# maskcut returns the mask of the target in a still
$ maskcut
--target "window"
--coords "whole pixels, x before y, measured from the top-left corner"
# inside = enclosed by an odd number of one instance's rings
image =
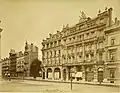
[[[102,53],[100,53],[99,56],[100,61],[102,61]]]
[[[56,51],[54,51],[54,56],[56,56]]]
[[[59,56],[61,54],[59,49]]]
[[[111,70],[110,71],[110,78],[115,78],[115,70],[113,69]]]
[[[57,44],[57,41],[54,42],[56,47]]]
[[[47,44],[47,48],[49,48],[49,44]]]
[[[115,43],[115,38],[111,38],[111,45],[114,45]]]
[[[66,43],[66,39],[64,39],[64,43]]]
[[[51,43],[51,48],[53,45],[53,43]]]
[[[59,46],[61,44],[61,40],[59,40],[58,42]]]
[[[51,58],[52,56],[52,50],[51,52]]]
[[[79,36],[80,38],[80,40],[82,40],[81,35]]]
[[[87,39],[89,37],[89,33],[87,33],[86,36]]]
[[[73,40],[75,40],[75,37],[73,37]]]
[[[95,32],[93,31],[92,30],[91,35],[94,36]]]
[[[43,48],[45,48],[45,45],[43,45]]]
[[[112,60],[116,60],[116,50],[109,50],[109,59]]]

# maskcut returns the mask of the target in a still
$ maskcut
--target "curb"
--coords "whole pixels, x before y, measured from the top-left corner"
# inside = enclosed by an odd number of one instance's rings
[[[76,82],[72,82],[72,85],[73,84],[80,84],[93,85],[101,86],[114,87],[120,87],[120,85],[114,85],[106,84],[102,83],[104,84],[99,84],[89,83],[85,82],[87,83]],[[71,82],[65,81],[55,81],[45,80],[41,80],[29,79],[25,79],[23,80],[28,80],[37,81],[48,82],[61,83],[71,83]]]

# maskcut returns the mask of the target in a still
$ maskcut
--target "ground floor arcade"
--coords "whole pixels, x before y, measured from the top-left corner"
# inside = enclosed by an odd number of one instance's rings
[[[112,73],[108,71],[110,70],[104,66],[100,65],[102,66],[92,65],[80,65],[76,66],[63,66],[49,67],[45,67],[43,73],[42,77],[43,79],[58,80],[67,81],[71,79],[72,76],[72,79],[76,81],[80,81],[83,80],[81,81],[94,82],[92,81],[97,82],[108,82],[113,83],[115,82],[111,82],[109,79],[110,77],[110,73]],[[118,69],[116,69],[116,74],[114,76],[117,78]],[[72,70],[74,71],[71,71]]]

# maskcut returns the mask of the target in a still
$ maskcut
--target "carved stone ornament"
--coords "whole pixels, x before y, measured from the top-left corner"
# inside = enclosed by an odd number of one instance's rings
[[[82,11],[80,11],[81,16],[80,14],[79,19],[80,17],[79,22],[84,21],[87,19],[86,14]]]

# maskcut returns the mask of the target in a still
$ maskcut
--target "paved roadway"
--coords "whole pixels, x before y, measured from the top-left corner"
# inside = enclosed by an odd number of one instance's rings
[[[91,85],[77,84],[73,84],[73,90],[70,90],[70,84],[68,83],[57,83],[49,82],[33,81],[29,81],[25,80],[23,81],[13,80],[15,81],[11,80],[13,81],[8,82],[10,81],[0,81],[0,92],[42,92],[49,93],[47,92],[54,93],[59,92],[63,93],[66,92],[64,93],[68,92],[66,93],[70,92],[68,93],[72,92],[71,93],[75,92],[76,93],[76,92],[81,93],[119,93],[119,88],[115,87],[99,86]]]

